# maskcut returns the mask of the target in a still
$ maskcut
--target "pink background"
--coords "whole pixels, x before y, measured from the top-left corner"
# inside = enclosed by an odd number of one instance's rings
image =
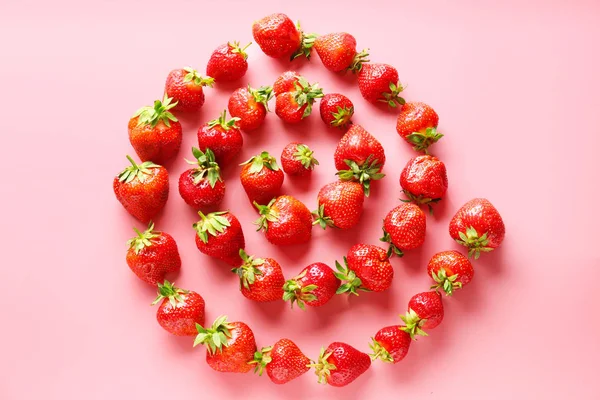
[[[0,6],[0,32],[2,36],[3,183],[0,188],[4,213],[1,241],[3,248],[0,399],[206,398],[295,399],[360,399],[390,396],[409,399],[600,398],[596,387],[600,337],[597,246],[599,162],[599,4],[593,1],[522,1],[334,2],[154,1],[40,2],[4,0]],[[112,177],[127,165],[125,154],[133,154],[125,132],[128,118],[139,107],[161,96],[165,77],[171,69],[191,64],[202,71],[213,48],[227,40],[250,41],[252,21],[277,10],[301,20],[306,30],[324,33],[345,30],[355,34],[359,48],[370,47],[372,61],[394,64],[407,85],[406,99],[430,102],[441,116],[440,130],[447,135],[433,150],[448,167],[450,190],[429,221],[426,245],[393,262],[397,272],[392,291],[347,299],[340,296],[322,309],[290,310],[283,304],[257,305],[240,296],[235,278],[224,266],[200,254],[194,246],[194,214],[179,197],[176,184],[200,124],[219,115],[232,89],[249,82],[256,86],[272,83],[278,74],[292,67],[328,91],[345,92],[356,104],[355,120],[383,142],[388,156],[387,177],[374,187],[360,225],[351,232],[315,230],[311,244],[286,250],[273,247],[251,225],[256,216],[241,189],[236,166],[226,170],[226,204],[243,221],[249,253],[277,258],[289,277],[314,260],[334,264],[354,242],[378,243],[381,219],[399,200],[399,173],[413,152],[394,132],[395,114],[365,103],[352,76],[339,77],[325,70],[316,55],[312,62],[278,62],[265,57],[255,44],[249,48],[250,71],[239,84],[207,90],[207,103],[198,116],[184,120],[184,146],[171,170],[171,198],[156,225],[177,239],[184,265],[176,283],[204,295],[209,321],[223,313],[251,325],[262,347],[284,336],[292,339],[313,359],[330,341],[345,341],[366,352],[369,338],[381,327],[397,323],[411,295],[430,286],[423,268],[433,252],[457,247],[446,232],[452,212],[473,196],[490,198],[503,215],[508,234],[502,248],[478,260],[474,282],[445,303],[446,319],[430,336],[414,343],[407,358],[397,366],[377,363],[354,384],[342,389],[318,385],[312,372],[285,386],[274,386],[266,376],[218,374],[204,363],[204,349],[191,349],[192,338],[171,338],[155,322],[154,289],[138,281],[124,264],[125,242],[140,224],[127,215],[112,194]],[[317,114],[295,127],[286,126],[272,113],[261,131],[248,136],[240,161],[264,149],[277,155],[290,140],[301,140],[314,147],[321,163],[311,181],[297,184],[287,178],[283,188],[314,208],[317,189],[334,178],[333,151],[340,133],[326,130]]]

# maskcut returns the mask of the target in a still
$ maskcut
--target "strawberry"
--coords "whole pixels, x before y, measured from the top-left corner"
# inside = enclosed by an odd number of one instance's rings
[[[311,306],[321,306],[328,302],[335,294],[341,283],[331,268],[323,263],[318,262],[310,265],[303,269],[300,274],[286,282],[283,287],[284,293],[283,300],[290,301],[292,308],[295,302],[299,307],[304,310],[306,305]]]
[[[138,165],[130,156],[126,156],[132,165],[124,169],[113,181],[113,188],[116,196],[119,201],[130,214],[143,223],[147,223],[159,213],[167,202],[169,191],[168,173],[165,168],[152,162],[148,161]]]
[[[226,121],[226,111],[225,109],[218,119],[213,120],[202,126],[198,131],[198,139],[199,147],[203,152],[209,147],[214,154],[216,160],[222,167],[226,167],[241,151],[243,144],[243,138],[237,124],[239,118],[234,117]]]
[[[154,285],[164,280],[167,273],[179,271],[181,265],[181,261],[177,245],[172,236],[166,233],[158,231],[154,231],[154,225],[151,221],[146,231],[141,232],[135,228],[133,229],[138,235],[127,242],[129,248],[126,255],[126,261],[129,267],[139,279],[149,284]]]
[[[409,350],[412,339],[408,333],[401,329],[405,328],[400,325],[395,325],[382,328],[377,332],[370,345],[373,352],[370,356],[372,360],[380,359],[382,361],[388,363],[397,363],[405,358]]]
[[[505,227],[502,219],[499,213],[496,209],[487,199],[480,198],[476,198],[471,200],[461,207],[454,216],[451,221],[449,227],[450,236],[460,244],[466,246],[469,250],[469,257],[479,258],[481,252],[489,252],[498,247],[503,241],[505,234]]]
[[[321,118],[328,127],[335,127],[340,129],[345,132],[352,124],[351,119],[354,113],[354,106],[349,98],[341,94],[335,93],[325,95],[320,102],[320,112]]]
[[[346,134],[342,137],[337,146],[334,155],[335,165],[341,180],[354,180],[359,182],[363,187],[366,196],[369,196],[371,180],[378,180],[386,176],[381,173],[386,160],[383,147],[379,141],[372,135],[359,125],[352,125]]]
[[[425,239],[426,229],[426,217],[422,210],[416,205],[411,203],[407,203],[396,207],[387,214],[384,220],[383,229],[384,235],[380,240],[384,242],[389,242],[390,246],[388,250],[388,255],[395,254],[399,256],[403,256],[403,251],[408,250],[412,250],[422,245]]]
[[[241,225],[239,221],[234,215],[227,211],[216,212],[205,215],[201,212],[197,212],[201,216],[201,220],[193,224],[196,234],[195,242],[198,249],[203,253],[209,256],[217,258],[232,266],[237,267],[243,262],[239,255],[239,251],[245,247],[245,240]]]
[[[359,351],[353,347],[345,343],[339,342],[333,342],[326,349],[322,349],[317,364],[314,364],[315,372],[318,377],[320,383],[326,383],[335,387],[342,387],[351,383],[368,370],[371,364],[371,360],[368,354]]]
[[[368,291],[381,292],[386,290],[391,286],[394,273],[393,267],[390,263],[386,250],[380,247],[366,244],[356,244],[350,248],[346,257],[344,257],[344,266],[336,261],[337,272],[336,276],[345,283],[340,286],[336,293],[351,293],[357,295],[357,290],[364,290]]]
[[[430,260],[427,267],[428,275],[432,277],[436,284],[431,287],[431,289],[443,289],[447,295],[452,295],[455,290],[461,288],[466,285],[472,280],[474,273],[473,267],[468,258],[457,251],[444,251],[435,254]]]
[[[304,177],[310,175],[315,166],[319,164],[318,160],[313,157],[314,152],[306,145],[296,142],[292,142],[283,149],[281,156],[281,162],[284,172],[289,175],[300,177]]]
[[[405,201],[411,201],[418,205],[423,204],[427,204],[431,213],[433,213],[432,203],[436,203],[441,200],[447,191],[448,183],[446,168],[443,162],[431,155],[422,155],[413,158],[408,161],[401,173],[400,180],[400,184],[403,189],[404,194],[409,198]]]
[[[313,212],[316,218],[313,224],[318,224],[324,229],[329,226],[333,226],[342,229],[349,229],[355,226],[359,221],[363,211],[364,195],[363,186],[356,182],[346,181],[337,181],[326,185],[322,187],[318,194],[318,209]]]
[[[397,133],[410,144],[414,145],[414,150],[427,152],[428,147],[444,136],[436,130],[439,120],[438,114],[429,105],[419,102],[408,102],[402,106],[398,117],[396,127]]]
[[[284,384],[304,374],[310,369],[309,365],[311,361],[302,352],[293,341],[284,338],[277,341],[273,346],[262,348],[260,352],[256,352],[254,356],[254,360],[249,363],[255,365],[254,371],[260,375],[266,370],[267,374],[273,383],[278,384]]]
[[[158,283],[158,296],[151,305],[155,305],[161,302],[157,312],[157,319],[159,324],[167,331],[172,334],[179,336],[195,336],[197,333],[196,324],[203,325],[205,320],[205,301],[198,293],[178,288],[171,283],[165,280],[163,284]]]
[[[163,101],[156,100],[153,106],[146,106],[139,109],[129,121],[128,126],[129,140],[135,151],[142,161],[152,161],[159,164],[163,164],[175,157],[180,148],[182,140],[182,126],[170,110],[178,104],[172,103],[172,99],[165,95]]]
[[[267,204],[270,200],[278,195],[284,180],[284,175],[282,170],[280,170],[275,158],[265,151],[251,158],[240,165],[243,165],[240,175],[242,185],[249,199],[252,203]]]
[[[255,223],[258,225],[258,231],[263,230],[268,241],[273,244],[280,246],[298,244],[304,243],[310,240],[312,227],[312,215],[308,208],[300,201],[291,196],[285,195],[272,199],[267,206],[256,204],[258,203],[254,202],[261,216]]]
[[[342,32],[338,33],[331,33],[317,37],[314,43],[314,47],[324,66],[329,70],[334,72],[338,72],[350,70],[355,71],[359,71],[362,67],[362,62],[368,62],[368,54],[366,49],[359,53],[356,50],[356,41],[354,37],[347,33]]]
[[[358,81],[359,89],[363,97],[368,101],[372,103],[382,102],[387,103],[390,107],[394,107],[405,104],[405,100],[398,95],[405,89],[398,79],[398,73],[395,68],[387,64],[365,63],[358,73]]]
[[[255,258],[246,254],[241,248],[239,254],[244,262],[238,267],[231,270],[240,277],[240,290],[245,297],[251,300],[259,302],[269,302],[278,300],[282,298],[283,292],[282,288],[285,282],[281,267],[273,258]]]
[[[238,123],[241,130],[248,132],[257,129],[261,126],[269,110],[268,106],[268,102],[273,96],[272,91],[272,87],[268,86],[255,89],[248,85],[248,87],[240,88],[234,91],[228,101],[228,110],[232,117],[239,118]]]
[[[194,347],[202,343],[207,348],[206,360],[209,366],[213,369],[220,372],[229,372],[246,373],[253,369],[251,362],[257,349],[254,335],[251,329],[244,322],[228,322],[226,316],[221,316],[216,319],[211,328],[205,328],[199,324],[196,325],[198,333],[194,342]]]
[[[220,45],[211,55],[208,62],[206,71],[207,75],[213,77],[216,82],[228,82],[240,79],[245,75],[248,67],[247,58],[248,56],[245,50],[252,44],[250,43],[241,49],[239,42],[229,42],[226,44]]]
[[[299,123],[302,119],[307,117],[311,114],[313,104],[316,98],[324,97],[322,90],[317,84],[311,85],[304,77],[299,76],[293,90],[277,94],[276,99],[276,105],[275,112],[283,121],[290,123]]]
[[[179,182],[179,193],[186,203],[198,210],[205,207],[213,207],[219,205],[224,198],[225,190],[225,185],[220,175],[220,168],[215,160],[214,153],[208,148],[205,152],[193,147],[192,152],[197,162],[188,161],[188,163],[197,165],[196,168],[186,170],[180,175]]]
[[[296,85],[299,81],[300,75],[293,71],[286,71],[277,78],[273,86],[273,92],[276,96],[280,94],[288,92],[295,91]]]
[[[267,16],[253,23],[252,30],[254,39],[264,53],[268,56],[275,58],[288,58],[293,59],[302,56],[309,58],[317,34],[304,34],[300,29],[299,22],[296,26],[287,15],[280,13],[275,13]]]
[[[400,328],[409,334],[412,339],[415,335],[428,336],[424,329],[432,329],[436,327],[442,322],[444,314],[442,299],[440,293],[436,291],[429,291],[420,293],[413,296],[410,300],[408,306],[408,313],[400,318],[405,322],[406,326]]]
[[[192,112],[197,111],[203,106],[205,99],[203,88],[207,86],[212,87],[214,82],[213,78],[200,76],[198,71],[189,66],[182,69],[176,69],[170,72],[167,78],[165,88],[165,95],[172,99],[176,104],[173,109],[182,112]]]

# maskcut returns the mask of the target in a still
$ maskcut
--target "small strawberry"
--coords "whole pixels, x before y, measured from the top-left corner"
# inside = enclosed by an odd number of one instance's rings
[[[240,290],[245,297],[251,300],[259,302],[270,302],[282,299],[283,293],[282,288],[285,282],[281,267],[273,258],[255,258],[246,254],[241,248],[239,254],[243,262],[239,267],[232,269],[232,272],[236,273],[240,279]]]
[[[432,329],[436,327],[442,322],[444,314],[442,299],[440,293],[436,291],[418,293],[410,299],[408,306],[408,313],[400,318],[405,322],[406,326],[400,328],[409,334],[412,339],[415,335],[428,336],[424,329]]]
[[[300,75],[293,71],[286,71],[277,78],[273,86],[273,92],[275,96],[284,93],[288,92],[295,91],[296,85],[299,81]]]
[[[428,147],[443,137],[437,130],[439,118],[436,112],[428,104],[417,102],[408,102],[402,106],[398,117],[396,127],[397,133],[410,144],[414,145],[414,150],[427,152]]]
[[[155,285],[165,279],[165,274],[173,272],[179,271],[181,266],[181,261],[177,245],[172,236],[166,233],[158,231],[154,231],[154,225],[151,221],[146,231],[141,232],[135,228],[133,229],[138,235],[127,242],[129,248],[126,255],[126,261],[129,267],[135,274],[139,278],[148,284]]]
[[[158,283],[158,296],[151,305],[155,305],[161,302],[157,314],[158,323],[167,331],[172,334],[179,336],[195,336],[197,333],[196,324],[203,325],[205,320],[205,303],[203,298],[196,292],[181,289],[176,287],[171,283],[165,280],[163,284]]]
[[[400,180],[400,184],[403,189],[404,194],[409,198],[405,201],[411,201],[418,205],[427,204],[431,213],[434,213],[430,203],[436,203],[440,201],[447,191],[448,183],[446,168],[443,162],[434,156],[426,155],[422,155],[413,158],[408,161],[401,173]]]
[[[245,247],[245,240],[242,228],[240,222],[234,215],[227,211],[216,212],[205,215],[201,212],[197,212],[201,216],[201,220],[193,224],[196,234],[195,240],[197,248],[203,253],[207,255],[221,260],[232,266],[237,267],[243,262],[239,255],[239,251]]]
[[[207,148],[205,152],[193,147],[192,152],[197,162],[187,162],[198,167],[186,170],[180,175],[179,182],[179,193],[186,203],[197,210],[207,207],[214,207],[220,204],[224,197],[225,191],[225,185],[220,175],[220,167],[216,162],[213,152]]]
[[[489,252],[498,247],[503,241],[505,234],[505,227],[502,219],[499,213],[496,209],[487,199],[480,198],[476,198],[471,200],[461,207],[454,216],[451,221],[449,227],[450,236],[460,244],[466,246],[469,250],[469,257],[479,258],[481,252]]]
[[[178,104],[172,103],[172,99],[165,95],[163,101],[156,100],[153,106],[146,106],[139,109],[129,121],[128,126],[129,140],[135,151],[142,161],[152,161],[159,164],[163,164],[175,157],[180,148],[182,140],[182,126],[170,110]]]
[[[382,361],[388,363],[397,363],[406,357],[412,340],[410,335],[403,330],[404,326],[398,325],[381,328],[372,340],[370,346],[373,352],[370,356],[372,360],[380,359]]]
[[[314,153],[307,145],[296,142],[292,142],[283,149],[281,156],[281,162],[284,172],[289,175],[300,177],[304,177],[310,175],[315,166],[319,164],[318,160],[315,159],[313,155]]]
[[[248,87],[240,88],[234,91],[228,101],[228,110],[232,117],[239,118],[238,122],[239,128],[246,132],[252,131],[259,128],[263,123],[267,113],[269,111],[268,102],[273,96],[272,91],[272,87],[268,86],[255,89],[248,85]]]
[[[249,199],[252,203],[267,204],[270,200],[278,195],[284,180],[284,176],[283,172],[279,167],[275,158],[265,151],[251,158],[240,165],[243,165],[240,175],[242,185]]]
[[[255,223],[258,225],[258,231],[265,230],[265,236],[270,243],[279,246],[298,244],[304,243],[310,240],[312,228],[312,215],[308,208],[300,201],[291,196],[285,195],[272,199],[266,206],[253,203],[258,210],[261,216]]]
[[[317,35],[313,34],[305,34],[300,29],[299,23],[295,25],[287,15],[280,13],[275,13],[267,16],[253,23],[252,30],[254,39],[264,53],[268,56],[275,58],[288,58],[293,59],[303,55],[310,59],[310,53]]]
[[[213,369],[220,372],[227,372],[246,373],[253,369],[253,365],[248,363],[254,360],[254,355],[257,350],[254,334],[250,328],[244,322],[228,322],[226,316],[221,316],[216,319],[211,328],[205,328],[199,324],[196,325],[198,333],[194,342],[194,347],[200,344],[204,344],[207,350],[206,356],[206,360],[209,366]]]
[[[443,289],[447,295],[452,295],[455,290],[461,288],[469,283],[472,279],[474,275],[474,269],[468,258],[457,251],[444,251],[435,254],[428,263],[427,269],[428,275],[432,277],[436,284],[431,287],[431,289]]]
[[[328,127],[335,127],[340,129],[345,132],[352,124],[351,119],[354,113],[354,106],[349,98],[341,94],[335,93],[325,95],[320,102],[320,112],[321,118]]]
[[[294,342],[288,339],[280,339],[271,347],[265,347],[259,352],[255,352],[254,360],[249,363],[254,365],[254,371],[260,375],[266,370],[267,374],[273,383],[278,384],[284,384],[304,374],[310,369],[309,365],[311,360],[306,357]]]
[[[390,247],[388,250],[388,255],[395,254],[399,256],[403,256],[403,251],[412,250],[419,247],[424,243],[426,231],[426,217],[422,210],[416,205],[411,203],[406,203],[392,209],[385,217],[383,227],[384,236],[380,240],[384,242],[390,242]]]
[[[276,105],[275,112],[283,121],[290,123],[298,123],[304,118],[308,117],[311,113],[315,99],[323,97],[322,89],[316,84],[310,84],[305,78],[300,76],[295,83],[295,88],[291,91],[281,93],[276,95]]]
[[[198,139],[199,147],[203,152],[209,147],[214,154],[216,160],[222,167],[226,167],[241,151],[243,144],[243,137],[237,125],[239,118],[234,117],[226,121],[226,111],[225,109],[219,118],[211,121],[199,128],[198,133]]]
[[[247,58],[248,56],[245,50],[252,44],[250,43],[241,49],[239,42],[229,42],[226,44],[220,45],[211,55],[208,62],[206,71],[207,75],[213,77],[216,82],[228,82],[240,79],[245,75],[248,68]]]
[[[338,270],[336,276],[345,283],[340,286],[336,293],[350,293],[358,295],[357,290],[364,290],[368,291],[381,292],[386,290],[391,286],[394,274],[394,271],[385,249],[377,246],[362,244],[356,244],[350,248],[346,257],[344,257],[344,267],[336,260],[336,266]]]
[[[168,172],[165,168],[152,162],[148,161],[138,165],[130,156],[126,156],[132,165],[124,169],[113,181],[113,188],[116,196],[119,201],[128,212],[137,219],[144,223],[148,223],[153,218],[162,210],[167,201],[169,192]]]
[[[170,72],[167,78],[165,88],[165,95],[172,99],[176,104],[173,109],[177,111],[186,112],[191,112],[198,111],[203,105],[205,101],[205,97],[203,89],[205,86],[212,87],[214,82],[213,78],[200,76],[198,71],[189,66],[182,69],[176,69]]]
[[[326,383],[335,387],[342,387],[348,385],[369,369],[371,364],[371,360],[368,354],[361,352],[346,343],[338,342],[333,342],[326,349],[322,349],[317,364],[311,365],[315,368],[315,372],[318,377],[319,383]]]
[[[359,71],[362,67],[362,62],[368,62],[368,54],[366,49],[359,53],[356,50],[356,39],[348,33],[341,32],[339,33],[331,33],[317,37],[314,43],[314,47],[324,66],[329,70],[334,72],[338,72],[350,70],[355,71]]]
[[[342,229],[349,229],[355,226],[359,221],[363,211],[364,195],[363,186],[356,182],[346,181],[337,181],[326,185],[322,187],[318,194],[318,209],[313,212],[316,218],[313,224],[319,224],[324,230],[329,226],[333,226]]]
[[[318,262],[310,265],[303,269],[300,274],[286,282],[283,287],[284,293],[283,300],[290,301],[292,307],[296,302],[298,307],[304,310],[306,305],[311,306],[320,306],[325,304],[336,294],[336,290],[340,287],[341,282],[330,267],[323,263]]]
[[[390,107],[394,107],[405,104],[405,100],[398,95],[405,89],[398,79],[398,73],[395,68],[387,64],[365,63],[358,73],[358,81],[359,89],[363,97],[368,101],[372,103],[382,102],[387,103]]]

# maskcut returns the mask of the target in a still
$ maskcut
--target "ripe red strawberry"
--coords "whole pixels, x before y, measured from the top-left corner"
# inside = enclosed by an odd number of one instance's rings
[[[304,243],[310,240],[312,228],[312,215],[308,208],[300,201],[291,196],[285,195],[273,199],[265,206],[254,203],[258,210],[261,216],[256,222],[258,226],[258,231],[265,230],[265,236],[270,243],[280,246],[298,244]]]
[[[251,203],[266,204],[273,198],[279,194],[284,178],[283,171],[280,170],[275,158],[265,151],[260,154],[253,157],[241,164],[243,167],[240,174],[241,183]]]
[[[294,342],[288,339],[280,339],[271,347],[265,347],[259,352],[255,352],[254,360],[250,362],[255,366],[254,371],[260,375],[266,370],[267,374],[273,383],[278,384],[284,384],[304,374],[310,369],[309,365],[311,361],[302,352]]]
[[[292,142],[283,149],[281,156],[281,162],[284,172],[289,175],[300,177],[304,177],[310,175],[315,166],[319,164],[318,160],[315,159],[313,155],[314,153],[307,145],[296,142]]]
[[[240,277],[240,290],[245,297],[251,300],[259,302],[270,302],[282,299],[283,293],[282,288],[285,282],[281,267],[273,258],[255,258],[246,254],[242,248],[239,254],[244,262],[238,267],[231,270]]]
[[[481,252],[489,252],[498,247],[503,241],[505,234],[505,227],[502,219],[499,213],[496,209],[487,199],[480,198],[476,198],[471,200],[461,207],[454,216],[451,221],[449,227],[450,236],[458,242],[468,248],[470,257],[479,258]]]
[[[363,211],[364,195],[363,186],[356,182],[346,181],[336,181],[328,184],[321,188],[318,194],[318,209],[313,212],[316,218],[313,224],[319,224],[324,230],[328,226],[333,226],[342,229],[349,229],[355,226],[359,221]]]
[[[214,82],[213,77],[204,77],[199,75],[198,71],[189,66],[182,69],[176,69],[170,72],[167,78],[165,88],[165,95],[172,99],[176,104],[173,109],[182,112],[191,112],[198,111],[203,105],[205,101],[205,97],[203,87],[207,86],[212,87]]]
[[[395,254],[399,256],[403,256],[403,251],[414,249],[422,245],[425,239],[426,229],[426,217],[422,210],[416,205],[411,203],[406,203],[396,207],[389,212],[384,220],[383,228],[384,236],[379,240],[390,243],[390,247],[388,250],[388,255]]]
[[[238,123],[239,127],[246,132],[252,131],[259,128],[262,124],[269,110],[268,106],[268,102],[273,96],[272,91],[272,87],[268,86],[255,89],[248,85],[248,87],[240,88],[233,92],[228,102],[228,109],[231,116],[239,118]]]
[[[273,92],[276,96],[283,93],[288,92],[295,91],[297,82],[298,83],[300,75],[293,71],[286,71],[277,78],[273,86]]]
[[[288,58],[293,59],[303,55],[308,58],[310,58],[311,49],[317,35],[313,34],[304,34],[300,29],[299,22],[296,26],[287,15],[280,13],[276,13],[265,17],[253,23],[252,29],[254,39],[264,53],[268,56],[275,58]]]
[[[431,213],[434,213],[430,203],[436,203],[441,200],[447,191],[448,183],[446,168],[443,162],[434,156],[426,155],[422,155],[410,159],[402,171],[400,178],[400,184],[403,189],[404,194],[408,197],[407,201],[411,201],[418,205],[427,204]]]
[[[364,63],[358,74],[358,81],[359,89],[363,97],[368,101],[372,103],[382,102],[387,103],[390,107],[394,107],[405,104],[405,100],[398,95],[405,89],[398,79],[398,73],[395,68],[387,64]]]
[[[171,283],[165,280],[163,284],[158,283],[158,296],[151,305],[155,305],[161,302],[157,314],[158,323],[167,331],[172,334],[179,336],[195,336],[197,333],[196,324],[203,325],[205,320],[205,303],[203,298],[196,292],[181,289],[176,287]]]
[[[201,252],[207,255],[221,260],[234,267],[238,266],[243,262],[238,252],[245,247],[245,240],[242,228],[240,222],[234,215],[227,211],[216,212],[205,215],[201,212],[198,213],[202,219],[193,224],[196,234],[195,241],[198,248]]]
[[[129,140],[135,151],[142,161],[152,161],[159,164],[163,164],[175,157],[180,148],[182,140],[182,128],[176,117],[169,111],[178,104],[172,103],[172,99],[165,95],[163,101],[156,100],[153,106],[146,106],[139,109],[129,121],[128,126]]]
[[[319,383],[326,383],[335,387],[342,387],[351,383],[368,370],[371,364],[371,360],[368,354],[359,351],[353,347],[345,343],[339,342],[333,342],[326,349],[322,349],[317,364],[314,364],[315,372],[319,379]]]
[[[226,111],[225,109],[218,119],[213,120],[202,126],[198,131],[198,139],[199,147],[202,151],[206,151],[207,147],[211,149],[215,156],[216,161],[223,167],[229,165],[232,161],[241,151],[243,144],[243,138],[237,124],[239,118],[234,117],[227,121],[226,118]]]
[[[356,41],[354,37],[347,33],[339,32],[341,33],[331,33],[317,37],[314,43],[314,47],[324,66],[329,70],[335,72],[339,72],[347,70],[358,71],[362,68],[362,62],[368,62],[368,54],[366,49],[359,53],[356,50]]]
[[[351,119],[354,113],[354,106],[350,99],[340,93],[325,94],[320,103],[320,113],[322,121],[329,127],[335,127],[345,131],[352,125]]]
[[[226,44],[221,45],[215,49],[208,61],[206,72],[209,76],[213,77],[216,82],[228,82],[240,79],[245,75],[248,67],[247,59],[248,55],[245,51],[250,45],[250,43],[241,49],[239,42],[229,42]]]
[[[474,275],[474,269],[468,258],[457,251],[442,251],[434,255],[430,260],[427,267],[428,275],[432,277],[436,284],[431,287],[431,289],[443,289],[447,295],[452,295],[456,289],[460,289],[471,281]]]
[[[334,155],[335,165],[341,180],[352,180],[357,181],[363,186],[365,195],[369,197],[371,180],[378,180],[386,176],[381,173],[386,160],[383,147],[379,141],[372,135],[359,125],[352,125],[346,134],[342,137],[337,146]]]
[[[275,112],[283,121],[290,123],[298,123],[304,118],[308,117],[311,113],[315,99],[323,97],[322,89],[316,84],[310,84],[304,77],[299,76],[295,82],[293,90],[277,94],[276,99],[276,105]]]
[[[180,175],[179,184],[179,193],[186,203],[197,210],[207,207],[214,207],[220,204],[224,197],[225,191],[225,185],[220,175],[220,167],[216,162],[213,152],[207,148],[205,153],[193,146],[192,152],[197,162],[188,161],[188,163],[197,165],[196,168],[186,170]]]
[[[177,245],[172,236],[166,233],[158,231],[154,231],[154,225],[151,221],[146,231],[141,232],[135,228],[133,229],[138,235],[127,242],[129,248],[126,255],[126,261],[129,267],[136,275],[140,279],[148,284],[155,285],[165,279],[165,274],[178,271],[181,266],[181,261]]]
[[[396,127],[397,133],[410,144],[414,145],[414,150],[427,152],[428,147],[444,136],[436,130],[439,120],[438,114],[429,105],[419,102],[408,102],[402,106],[398,117]]]
[[[409,334],[412,339],[415,335],[428,336],[424,329],[432,329],[436,327],[442,322],[444,314],[442,299],[440,293],[436,291],[418,293],[410,299],[408,306],[408,313],[400,318],[405,322],[406,326],[400,328]]]
[[[152,162],[148,161],[138,165],[130,156],[126,156],[132,165],[124,169],[113,181],[113,188],[116,196],[119,201],[130,214],[143,223],[147,223],[162,210],[167,201],[169,192],[168,173],[165,168]]]
[[[372,340],[370,346],[373,352],[370,356],[373,361],[377,359],[387,363],[397,363],[405,358],[409,350],[412,339],[408,333],[401,329],[404,327],[400,325],[396,325],[381,328]]]
[[[318,262],[309,265],[301,271],[299,275],[287,281],[283,287],[284,293],[283,300],[290,301],[292,308],[295,302],[299,308],[305,310],[305,305],[312,306],[321,306],[328,302],[335,294],[341,283],[341,281],[336,277],[334,272],[330,267],[323,263]]]
[[[338,270],[336,276],[345,283],[340,286],[336,293],[351,293],[357,295],[357,290],[364,290],[368,291],[381,292],[386,290],[391,286],[394,274],[393,268],[389,261],[389,258],[385,249],[377,246],[364,244],[356,244],[350,248],[346,257],[344,257],[344,267],[336,260],[336,266]]]
[[[253,369],[251,362],[257,349],[254,335],[251,329],[244,322],[228,322],[226,316],[221,316],[216,319],[211,328],[205,328],[200,325],[196,325],[198,333],[194,342],[194,347],[201,343],[207,348],[206,360],[209,366],[215,370],[221,372],[229,372],[246,373]]]

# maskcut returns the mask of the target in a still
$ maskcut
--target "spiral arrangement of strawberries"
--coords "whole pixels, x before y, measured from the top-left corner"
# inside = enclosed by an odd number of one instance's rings
[[[406,102],[400,95],[403,89],[396,69],[388,64],[370,63],[367,51],[357,51],[355,38],[347,33],[307,34],[285,14],[272,14],[253,23],[253,38],[265,54],[274,58],[310,57],[313,48],[327,69],[337,74],[350,71],[356,75],[361,95],[370,103],[381,102],[399,110],[396,131],[419,154],[408,161],[400,176],[403,203],[388,212],[382,224],[384,247],[358,243],[333,268],[319,261],[304,267],[296,276],[286,279],[278,262],[271,258],[260,258],[246,253],[242,225],[231,210],[218,210],[227,190],[220,168],[240,168],[240,180],[248,199],[248,207],[254,207],[258,215],[256,225],[270,243],[280,246],[309,242],[313,227],[351,229],[359,222],[371,181],[384,178],[385,153],[380,141],[362,127],[352,123],[354,104],[341,93],[324,93],[320,87],[293,71],[283,72],[271,86],[245,87],[234,90],[222,115],[198,128],[198,146],[191,149],[190,168],[179,176],[179,193],[186,204],[198,211],[199,220],[193,224],[198,251],[227,263],[239,277],[241,294],[254,302],[286,301],[302,309],[321,306],[337,295],[385,291],[391,286],[394,273],[390,260],[424,244],[427,221],[424,205],[430,210],[444,198],[448,185],[445,164],[428,151],[443,135],[437,130],[439,118],[433,108],[423,102]],[[199,293],[179,288],[164,278],[182,267],[174,237],[155,229],[152,220],[169,200],[169,173],[163,165],[179,154],[183,131],[176,114],[197,112],[205,102],[204,89],[220,82],[235,81],[244,76],[248,68],[246,46],[237,42],[220,45],[211,56],[204,76],[191,67],[175,69],[167,76],[164,98],[138,110],[128,122],[129,140],[140,162],[127,155],[130,164],[113,179],[115,196],[133,217],[149,226],[130,240],[125,262],[140,280],[158,287],[157,323],[173,335],[195,336],[194,346],[205,345],[207,362],[216,372],[265,372],[276,385],[289,382],[313,368],[320,382],[339,387],[351,383],[369,368],[373,359],[396,364],[406,356],[413,340],[438,326],[444,320],[443,294],[449,296],[470,283],[474,276],[473,259],[500,246],[506,233],[500,214],[488,200],[478,197],[461,206],[449,223],[450,236],[469,250],[467,256],[457,251],[441,251],[431,258],[425,270],[433,282],[430,289],[411,297],[401,324],[384,327],[372,336],[369,355],[343,342],[332,342],[313,360],[309,358],[287,337],[259,350],[249,325],[220,316],[211,324],[205,324],[205,302]],[[280,193],[285,176],[309,176],[319,164],[310,147],[298,141],[282,148],[280,162],[265,150],[237,166],[231,163],[243,148],[243,133],[259,128],[269,112],[269,101],[275,97],[275,114],[287,123],[296,124],[311,114],[318,98],[320,117],[327,126],[336,127],[344,133],[333,154],[338,176],[319,190],[314,212],[294,197]]]

